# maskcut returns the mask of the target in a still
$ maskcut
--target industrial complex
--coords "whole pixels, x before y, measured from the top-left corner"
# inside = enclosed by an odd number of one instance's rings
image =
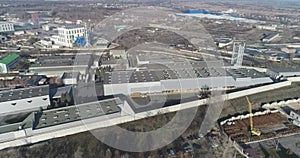
[[[34,149],[43,149],[55,153],[55,157],[94,157],[85,153],[95,150],[100,157],[166,157],[170,158],[181,157],[254,157],[286,157],[300,155],[300,140],[292,145],[286,145],[292,138],[300,135],[300,34],[299,29],[300,15],[296,6],[290,5],[285,9],[266,4],[249,6],[243,2],[221,2],[163,2],[156,4],[152,2],[139,3],[133,2],[56,2],[50,1],[29,3],[4,1],[0,6],[0,157],[11,157],[1,153],[26,145],[16,151],[25,152]],[[179,121],[187,121],[187,128],[165,146],[155,146],[148,151],[133,150],[124,152],[105,143],[99,145],[90,139],[88,131],[94,132],[117,127],[133,133],[146,134],[156,130],[163,135],[173,136],[177,132],[176,116],[186,112],[192,117],[192,110],[196,116],[190,121],[186,115]],[[125,140],[120,136],[121,130],[112,130],[113,139],[101,132],[100,137],[110,139],[116,144]],[[47,148],[42,143],[50,146],[54,141],[47,141],[54,138],[69,140],[57,141],[67,147],[59,151],[56,146]],[[147,139],[147,147],[153,145],[155,135],[144,135]],[[159,129],[167,126],[174,131],[169,133]],[[77,142],[77,135],[84,141],[84,145]],[[61,155],[54,152],[67,150],[73,148]],[[168,126],[170,119],[176,123]],[[142,141],[138,140],[137,146],[142,146]],[[33,145],[41,143],[44,148]],[[32,155],[28,157],[41,157],[41,155]],[[28,153],[15,156],[24,157]]]

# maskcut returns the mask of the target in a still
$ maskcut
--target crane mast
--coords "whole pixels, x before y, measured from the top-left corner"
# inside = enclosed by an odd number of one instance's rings
[[[252,108],[252,104],[249,99],[247,95],[246,98],[248,103],[249,111],[250,128],[251,135],[252,134],[258,136],[262,135],[261,134],[261,132],[255,129],[254,130],[253,119]]]

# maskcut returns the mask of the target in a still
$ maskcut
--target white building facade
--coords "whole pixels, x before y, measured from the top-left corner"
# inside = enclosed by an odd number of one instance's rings
[[[187,90],[196,89],[200,88],[207,87],[214,89],[226,89],[226,87],[234,87],[239,88],[252,86],[265,84],[274,82],[270,77],[252,78],[251,77],[245,78],[235,79],[231,76],[223,76],[219,77],[199,78],[172,79],[149,82],[126,83],[112,83],[104,84],[104,96],[120,94],[129,95],[133,93],[153,93],[166,91],[179,90]]]
[[[1,23],[0,21],[0,31],[1,33],[6,32],[14,32],[14,27],[12,23],[2,21]]]
[[[20,113],[34,111],[41,109],[46,109],[50,104],[49,90],[49,86],[37,86],[39,87],[34,87],[17,89],[11,90],[1,91],[0,94],[0,116]]]
[[[67,47],[73,47],[75,42],[78,37],[84,37],[85,35],[85,28],[83,27],[59,27],[58,30],[58,35],[57,39],[54,40],[55,44],[56,44]]]

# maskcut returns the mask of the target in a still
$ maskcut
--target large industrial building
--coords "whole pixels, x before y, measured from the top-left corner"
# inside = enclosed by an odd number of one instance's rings
[[[261,39],[263,43],[264,42],[268,42],[267,43],[272,41],[275,40],[278,36],[279,38],[279,33],[272,33],[268,35]]]
[[[259,72],[253,69],[237,68],[229,68],[227,69],[211,67],[212,68],[207,68],[205,62],[201,62],[194,64],[190,67],[188,63],[182,62],[176,62],[174,63],[165,64],[165,67],[163,68],[156,65],[158,69],[137,70],[125,71],[117,71],[106,73],[104,79],[104,94],[109,95],[122,94],[129,95],[133,93],[149,93],[169,91],[177,90],[181,90],[198,89],[206,87],[214,89],[232,87],[239,88],[266,84],[274,82],[270,77],[265,74],[266,73]]]
[[[300,70],[292,69],[288,69],[274,68],[270,68],[268,69],[267,69],[266,73],[272,77],[273,78],[277,79],[289,77],[299,77],[300,75]]]
[[[57,109],[47,110],[42,112],[39,117],[36,121],[35,128],[41,128],[70,122],[83,120],[89,118],[118,113],[120,114],[120,108],[117,107],[123,103],[118,99],[120,98],[113,98],[115,99],[111,99],[94,102],[82,104],[74,106],[65,107]]]
[[[64,73],[67,72],[71,73],[75,72],[79,72],[82,74],[86,74],[86,73],[88,69],[93,63],[93,59],[91,55],[78,55],[76,56],[46,56],[40,57],[33,63],[29,69],[31,72],[43,75],[52,76],[60,76]]]
[[[59,129],[65,128],[65,126],[58,126],[61,125],[71,123],[80,122],[84,120],[103,116],[121,116],[120,106],[123,104],[119,98],[110,99],[104,100],[72,106],[64,107],[50,110],[38,111],[33,112],[26,118],[22,121],[17,123],[1,126],[0,127],[0,137],[6,136],[5,140],[6,139],[15,139],[16,135],[8,133],[23,130],[25,129],[27,133],[33,133],[40,130],[46,130],[50,128],[54,128]],[[107,117],[103,118],[104,121]]]
[[[0,106],[1,108],[0,115],[7,115],[11,114],[20,113],[37,110],[41,109],[39,108],[46,109],[50,104],[49,91],[49,87],[48,85],[46,86],[40,86],[25,88],[18,89],[14,89],[2,91],[0,91]]]
[[[13,69],[15,65],[20,57],[18,54],[12,53],[14,54],[11,54],[1,60],[0,61],[0,73],[7,73],[12,69]]]

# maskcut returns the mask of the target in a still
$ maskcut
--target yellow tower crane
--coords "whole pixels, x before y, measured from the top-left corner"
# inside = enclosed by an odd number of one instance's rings
[[[262,133],[258,130],[254,128],[253,121],[252,106],[252,104],[249,99],[247,95],[246,97],[249,107],[249,113],[250,117],[249,115],[250,123],[250,131],[252,135],[260,136],[261,134]]]

